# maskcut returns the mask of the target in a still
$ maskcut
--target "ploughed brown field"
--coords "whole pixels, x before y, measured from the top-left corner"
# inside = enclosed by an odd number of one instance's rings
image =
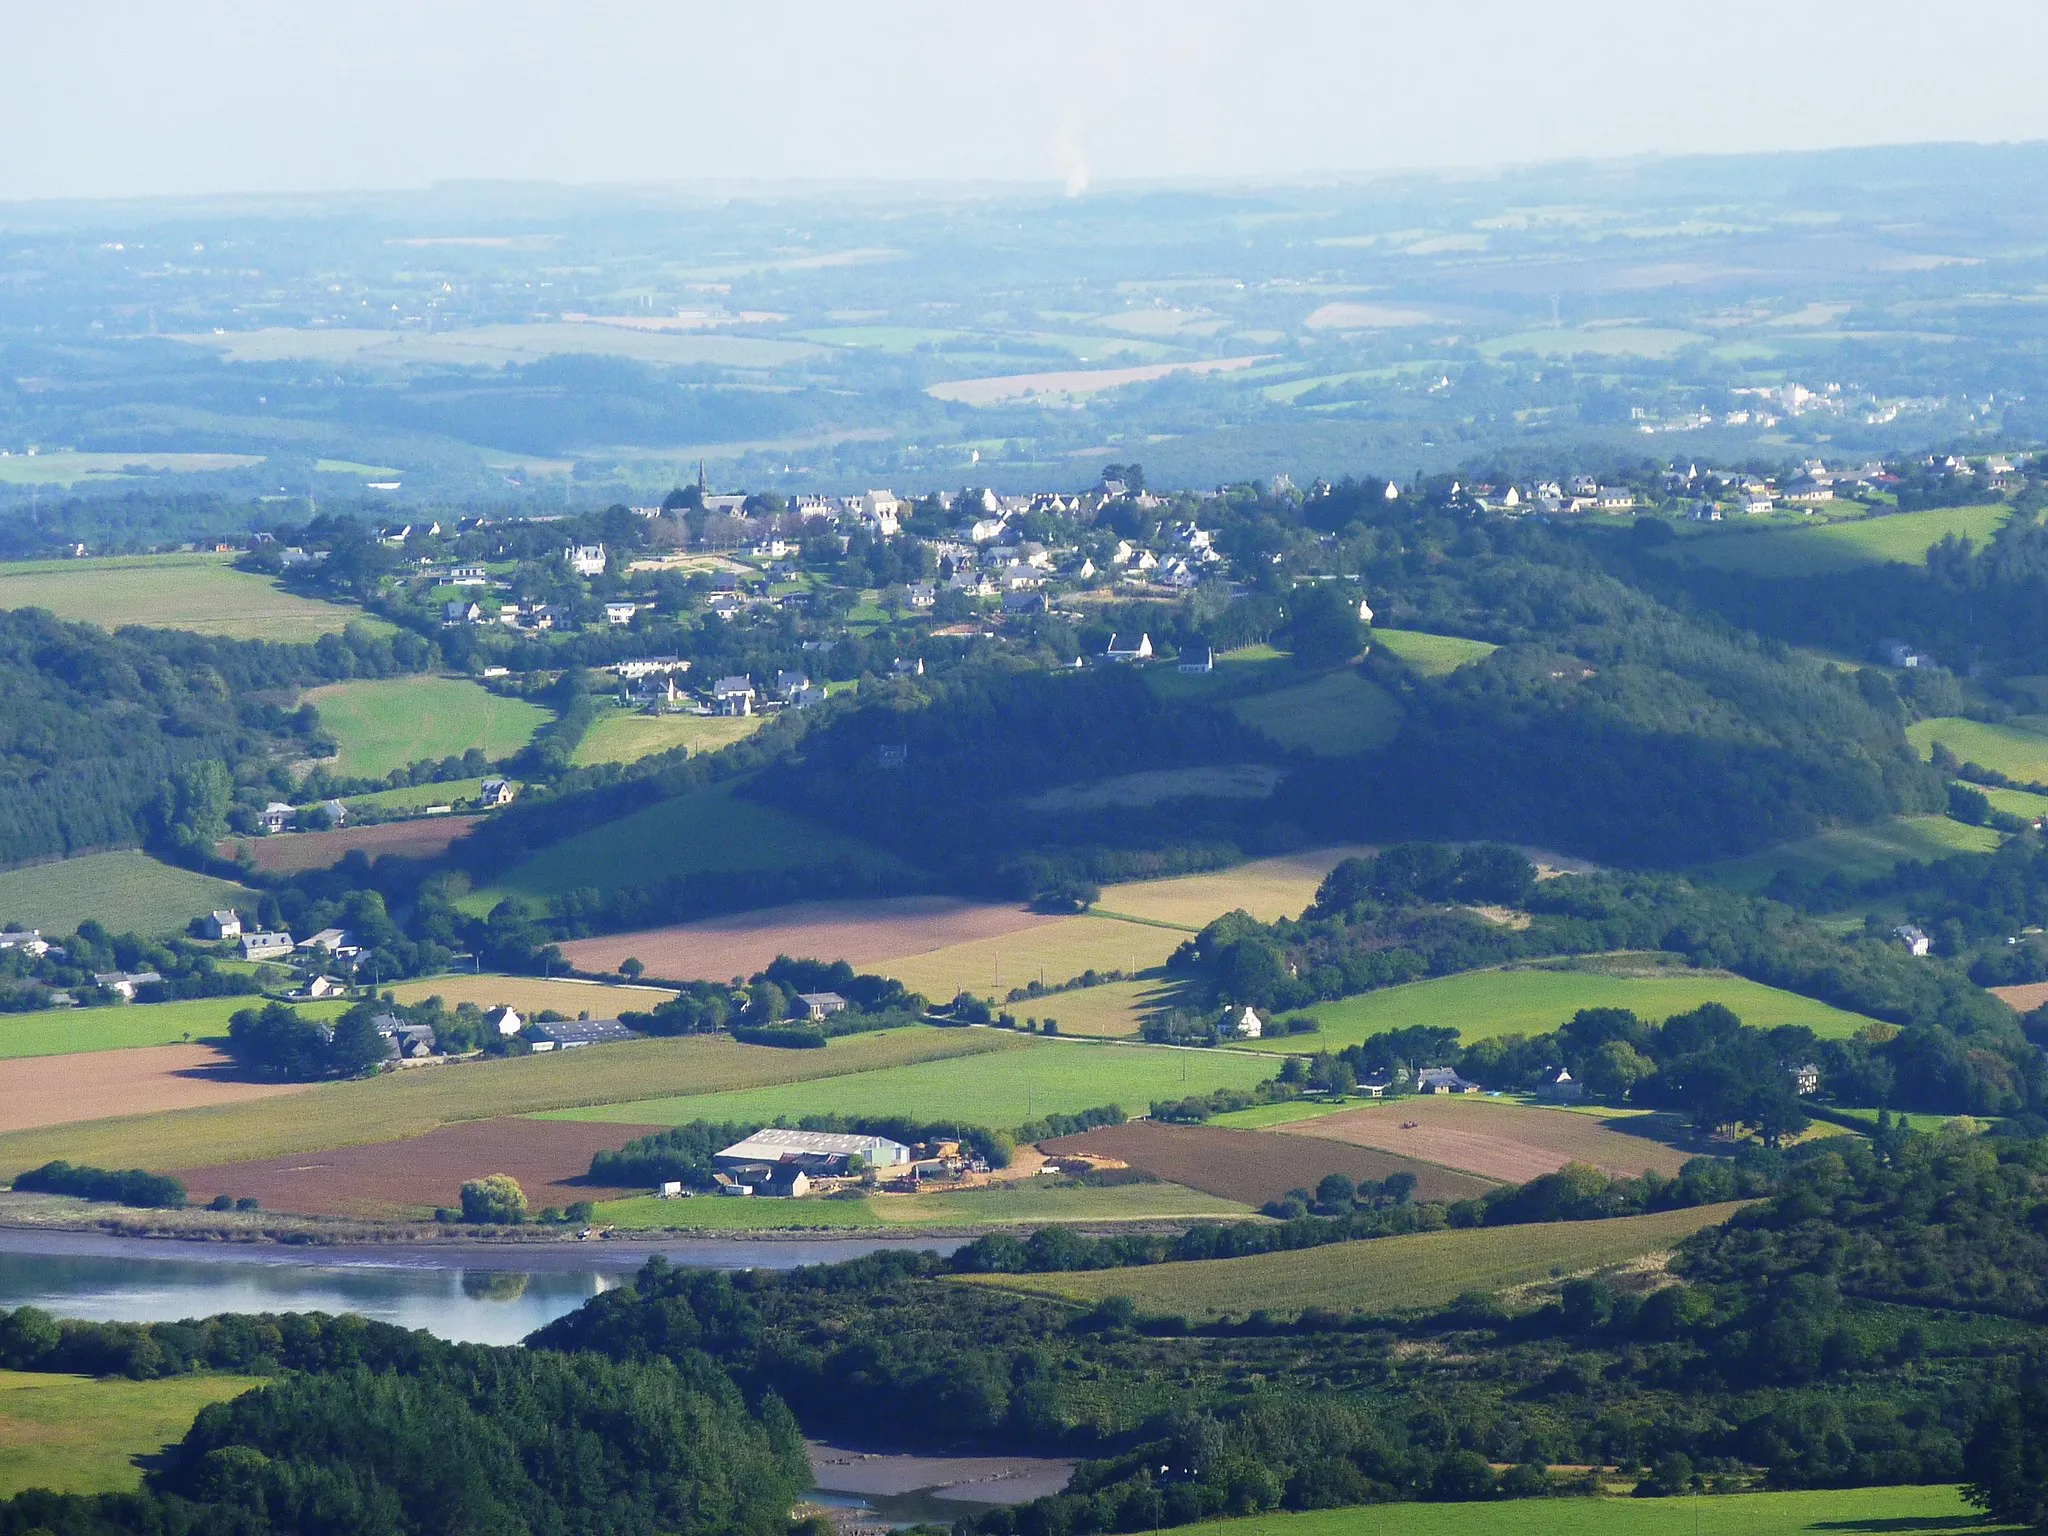
[[[256,1197],[264,1208],[304,1214],[379,1218],[418,1213],[439,1206],[460,1207],[460,1185],[470,1179],[503,1172],[518,1180],[533,1211],[645,1192],[583,1183],[593,1155],[664,1127],[513,1118],[463,1122],[410,1138],[256,1161],[175,1170],[194,1200],[202,1202],[217,1194]]]
[[[258,871],[287,874],[334,865],[352,851],[362,850],[371,861],[387,854],[428,860],[439,855],[454,841],[469,835],[479,817],[451,815],[391,822],[370,826],[227,840],[218,846],[222,857],[234,857],[238,848],[247,846]]]
[[[305,1085],[253,1083],[232,1078],[233,1065],[218,1049],[201,1044],[172,1044],[0,1061],[0,1133],[81,1121],[199,1107],[302,1091]]]
[[[2023,1014],[2031,1012],[2048,1002],[2048,982],[2031,983],[1994,987],[1987,989],[2016,1011]]]
[[[650,978],[723,981],[761,971],[779,955],[849,961],[855,968],[1063,921],[1016,907],[971,903],[948,897],[904,897],[869,900],[806,902],[636,932],[578,940],[561,946],[575,968],[590,973],[611,972],[627,957],[639,958]]]
[[[1398,1172],[1416,1176],[1416,1196],[1423,1199],[1454,1200],[1478,1196],[1491,1186],[1490,1181],[1403,1157],[1335,1141],[1320,1143],[1271,1133],[1143,1121],[1098,1129],[1041,1143],[1047,1154],[1084,1153],[1116,1159],[1170,1182],[1256,1207],[1298,1188],[1312,1191],[1324,1176],[1337,1172],[1358,1181],[1381,1181]]]
[[[1466,1097],[1431,1096],[1404,1099],[1279,1127],[1292,1138],[1336,1141],[1392,1152],[1501,1181],[1520,1183],[1577,1162],[1592,1165],[1615,1175],[1634,1177],[1648,1170],[1674,1176],[1689,1158],[1707,1150],[1661,1117],[1598,1114],[1522,1106]]]

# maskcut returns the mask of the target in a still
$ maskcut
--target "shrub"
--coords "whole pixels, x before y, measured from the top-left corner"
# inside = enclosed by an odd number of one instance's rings
[[[177,1179],[139,1169],[113,1171],[56,1160],[16,1176],[12,1187],[17,1190],[68,1195],[92,1201],[116,1203],[142,1208],[181,1209],[188,1203],[185,1187]]]
[[[527,1203],[522,1189],[515,1179],[505,1174],[494,1174],[487,1177],[465,1181],[460,1191],[462,1218],[466,1222],[484,1224],[520,1224],[526,1220]]]

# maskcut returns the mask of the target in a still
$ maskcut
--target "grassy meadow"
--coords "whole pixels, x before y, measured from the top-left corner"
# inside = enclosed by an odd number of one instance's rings
[[[1901,862],[1931,862],[1959,852],[1988,852],[2000,845],[2000,835],[1990,828],[1969,826],[1943,816],[1898,817],[1864,826],[1838,828],[1756,853],[1699,867],[1694,874],[1751,895],[1762,891],[1783,870],[1807,880],[1818,880],[1837,873],[1854,882],[1885,874]]]
[[[1199,1217],[1245,1218],[1250,1208],[1176,1185],[1163,1183],[1091,1188],[1034,1181],[940,1194],[789,1200],[701,1197],[667,1202],[650,1195],[598,1204],[594,1219],[630,1230],[694,1230],[727,1231],[870,1229],[885,1227],[915,1230],[1052,1222],[1168,1221]]]
[[[1413,631],[1375,627],[1372,631],[1374,641],[1422,675],[1431,678],[1447,675],[1463,666],[1482,660],[1499,648],[1495,644],[1472,639]]]
[[[80,484],[168,473],[215,473],[254,466],[263,462],[263,456],[227,453],[187,452],[97,452],[68,450],[33,454],[12,453],[0,457],[0,485],[55,485],[68,488]]]
[[[2048,724],[2039,717],[2029,716],[2005,725],[1948,717],[1918,721],[1906,729],[1908,740],[1926,757],[1931,758],[1933,743],[1940,741],[1962,762],[1971,762],[2024,782],[2048,782],[2048,730],[2034,729],[2029,725]]]
[[[949,1118],[1005,1130],[1051,1112],[1068,1113],[1117,1102],[1129,1113],[1143,1113],[1154,1100],[1176,1099],[1222,1087],[1248,1088],[1272,1075],[1272,1064],[1237,1053],[1181,1051],[1068,1042],[979,1030],[961,1032],[974,1038],[1006,1041],[1020,1047],[996,1054],[937,1060],[746,1090],[642,1098],[555,1111],[549,1118],[677,1125],[698,1119],[725,1120],[795,1118],[808,1114],[906,1115],[922,1119]]]
[[[2002,503],[1850,518],[1813,526],[1750,528],[1731,523],[1663,547],[1667,558],[1770,578],[1787,578],[1844,571],[1887,562],[1922,564],[1929,549],[1951,533],[1986,544],[2010,510]]]
[[[1319,756],[1349,756],[1383,747],[1393,740],[1400,727],[1400,710],[1393,698],[1375,684],[1347,669],[1339,669],[1288,687],[1235,700],[1230,707],[1243,723],[1286,748],[1304,750]]]
[[[41,929],[46,935],[72,933],[86,918],[98,918],[115,931],[133,931],[150,937],[183,931],[191,920],[219,907],[253,910],[257,894],[242,885],[168,865],[136,850],[115,850],[0,871],[0,924]]]
[[[415,813],[435,805],[453,806],[466,801],[474,801],[480,792],[484,777],[469,778],[388,789],[348,797],[346,803],[354,811],[374,811],[391,815]]]
[[[184,1437],[200,1409],[264,1385],[260,1377],[195,1374],[143,1381],[0,1370],[0,1499],[33,1487],[78,1494],[132,1491],[142,1483],[137,1458],[154,1455]]]
[[[153,1004],[123,1004],[87,1009],[61,1009],[0,1015],[0,1060],[73,1054],[172,1044],[225,1036],[233,1012],[263,1005],[261,997],[242,996],[184,1000]],[[304,1016],[318,1020],[337,1018],[347,1005],[340,1001],[318,1001],[297,1006]]]
[[[379,777],[423,759],[440,760],[479,747],[489,761],[501,760],[522,749],[549,718],[548,711],[527,701],[503,698],[468,680],[430,675],[338,683],[310,690],[305,698],[317,707],[324,727],[335,739],[340,750],[330,766],[348,776]]]
[[[1872,1022],[1866,1017],[1730,974],[1671,967],[1640,974],[1530,966],[1469,972],[1374,991],[1304,1010],[1320,1023],[1318,1033],[1245,1042],[1232,1049],[1249,1052],[1336,1049],[1390,1029],[1412,1026],[1455,1027],[1467,1042],[1511,1033],[1532,1034],[1554,1030],[1582,1008],[1619,1007],[1656,1020],[1711,1002],[1724,1003],[1749,1024],[1762,1027],[1801,1023],[1824,1037],[1848,1037]]]
[[[1622,1218],[1454,1230],[1342,1243],[1306,1250],[1122,1269],[993,1277],[961,1277],[964,1282],[1061,1297],[1088,1305],[1111,1295],[1129,1295],[1142,1312],[1209,1319],[1261,1310],[1289,1317],[1311,1306],[1384,1315],[1439,1307],[1470,1291],[1490,1292],[1621,1264],[1663,1250],[1701,1228],[1727,1220],[1739,1202]]]
[[[716,751],[748,737],[765,723],[765,717],[707,717],[683,714],[653,715],[614,710],[601,716],[581,741],[572,757],[572,766],[582,767],[606,763],[626,764],[680,747],[687,747],[692,754]]]
[[[389,626],[355,609],[302,597],[285,590],[269,578],[233,569],[228,556],[205,554],[163,555],[0,564],[0,608],[42,607],[62,619],[96,624],[111,630],[126,625],[182,629],[215,636],[306,643],[342,629],[350,622],[367,622],[387,631]]]
[[[1985,794],[1994,810],[2030,820],[2037,820],[2048,816],[2048,796],[2027,791],[1993,788],[1972,785],[1968,786]]]

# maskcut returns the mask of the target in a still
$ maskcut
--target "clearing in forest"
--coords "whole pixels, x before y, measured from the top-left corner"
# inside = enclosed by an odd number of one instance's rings
[[[505,759],[525,747],[550,714],[529,701],[502,697],[467,679],[423,675],[337,683],[310,690],[304,697],[319,710],[322,727],[335,738],[340,750],[329,766],[346,776],[378,778],[422,760],[440,761],[478,748],[489,762]]]

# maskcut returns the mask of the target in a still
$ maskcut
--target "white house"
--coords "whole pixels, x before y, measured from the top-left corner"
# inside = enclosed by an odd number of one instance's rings
[[[712,693],[714,713],[724,716],[748,716],[752,715],[756,694],[748,675],[720,678],[713,684]]]
[[[1253,1008],[1247,1006],[1240,1009],[1228,1010],[1225,1020],[1226,1031],[1241,1039],[1257,1039],[1263,1036],[1263,1021]]]
[[[501,1036],[508,1037],[519,1034],[524,1026],[524,1019],[513,1009],[506,1005],[488,1017],[488,1022]]]
[[[245,961],[259,961],[279,958],[291,954],[297,945],[289,932],[250,931],[242,933],[240,941],[241,958]]]
[[[637,605],[628,599],[627,601],[609,601],[605,603],[604,608],[607,623],[616,626],[630,625],[637,610]]]
[[[1423,1068],[1417,1075],[1417,1092],[1429,1094],[1468,1094],[1480,1092],[1479,1085],[1464,1079],[1451,1067]]]
[[[216,940],[238,938],[243,932],[240,915],[232,910],[213,910],[204,920],[204,930],[207,937]]]
[[[477,799],[479,805],[488,808],[499,808],[511,803],[517,794],[517,786],[505,778],[490,778],[481,783]]]
[[[470,564],[454,566],[447,579],[450,586],[478,586],[487,584],[489,580],[488,572],[482,564]]]
[[[856,513],[869,531],[879,537],[894,537],[900,530],[900,517],[906,505],[891,490],[871,490],[854,501]]]
[[[257,821],[262,832],[266,834],[280,833],[289,828],[296,816],[295,808],[284,802],[272,801],[258,814]]]
[[[1600,511],[1610,513],[1628,510],[1636,505],[1635,493],[1626,487],[1602,486],[1595,495],[1594,504]]]
[[[1929,936],[1915,925],[1907,924],[1894,928],[1894,936],[1910,954],[1916,957],[1926,957],[1931,951],[1931,941]]]
[[[1112,634],[1104,654],[1107,660],[1119,662],[1132,662],[1150,659],[1154,654],[1148,633],[1144,633],[1134,645],[1122,639],[1120,635]]]
[[[588,577],[600,575],[606,570],[607,555],[603,544],[588,545],[573,545],[564,549],[563,556],[565,561],[577,575]]]
[[[1212,647],[1193,648],[1180,654],[1176,670],[1182,675],[1205,675],[1213,672],[1214,660]]]
[[[360,946],[351,931],[337,927],[330,927],[320,931],[299,942],[295,948],[309,953],[317,951],[336,957],[350,957],[360,953]]]

